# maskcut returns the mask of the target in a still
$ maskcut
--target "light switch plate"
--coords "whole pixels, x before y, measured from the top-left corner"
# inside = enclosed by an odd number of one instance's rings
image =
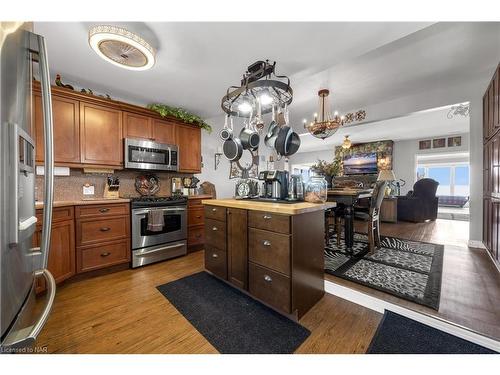
[[[84,185],[83,188],[83,195],[94,195],[94,190],[95,192],[94,185]]]

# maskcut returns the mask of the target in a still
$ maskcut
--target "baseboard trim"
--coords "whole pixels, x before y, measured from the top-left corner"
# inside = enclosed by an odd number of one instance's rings
[[[482,241],[478,240],[469,240],[468,243],[468,247],[472,248],[485,249],[487,249],[486,248]]]
[[[325,291],[328,293],[383,314],[385,309],[391,311],[450,334],[477,344],[495,351],[500,352],[500,342],[491,338],[478,333],[460,325],[447,321],[441,318],[411,310],[355,290],[325,279]]]
[[[490,252],[486,249],[484,250],[488,255],[490,259],[494,265],[497,271],[500,273],[500,266],[499,262],[495,260]]]

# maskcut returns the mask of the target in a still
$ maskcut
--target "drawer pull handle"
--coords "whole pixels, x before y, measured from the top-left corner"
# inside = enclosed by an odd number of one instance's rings
[[[105,253],[101,253],[100,256],[102,257],[106,257],[112,254],[109,252],[103,252]]]
[[[218,228],[214,226],[215,227],[212,227],[213,232],[214,231],[217,231],[218,229]]]
[[[214,258],[218,258],[218,255],[215,253],[213,253],[212,256]]]
[[[212,208],[212,212],[216,212],[218,210],[216,208]]]
[[[101,230],[99,231],[105,232],[110,230],[110,228],[108,227],[103,227],[99,229]]]
[[[271,242],[267,240],[264,240],[263,243],[264,246],[271,246]]]
[[[264,278],[265,281],[268,282],[272,282],[272,278],[268,275],[265,275]]]
[[[203,235],[199,234],[194,237],[198,238],[201,238],[202,236]]]
[[[264,219],[268,220],[272,218],[272,216],[270,215],[264,215],[263,218]]]
[[[196,216],[197,219],[200,219],[201,217],[201,215]]]
[[[109,211],[109,208],[102,208],[98,210],[102,213],[104,213]]]

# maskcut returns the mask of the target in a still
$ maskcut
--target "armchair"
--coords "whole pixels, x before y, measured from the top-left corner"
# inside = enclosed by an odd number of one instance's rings
[[[427,220],[434,220],[437,218],[438,204],[438,197],[436,197],[436,193],[439,183],[431,178],[425,178],[416,182],[413,187],[413,191],[411,191],[405,196],[399,196],[397,205],[398,209],[398,220],[414,222],[423,222]]]

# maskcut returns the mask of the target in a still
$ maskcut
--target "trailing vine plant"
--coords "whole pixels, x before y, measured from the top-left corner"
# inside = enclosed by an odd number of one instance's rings
[[[205,130],[209,133],[213,132],[212,131],[212,127],[201,118],[198,116],[190,113],[181,108],[177,108],[168,106],[163,104],[149,104],[147,107],[152,110],[157,112],[163,117],[171,116],[181,120],[184,122],[194,124]]]

